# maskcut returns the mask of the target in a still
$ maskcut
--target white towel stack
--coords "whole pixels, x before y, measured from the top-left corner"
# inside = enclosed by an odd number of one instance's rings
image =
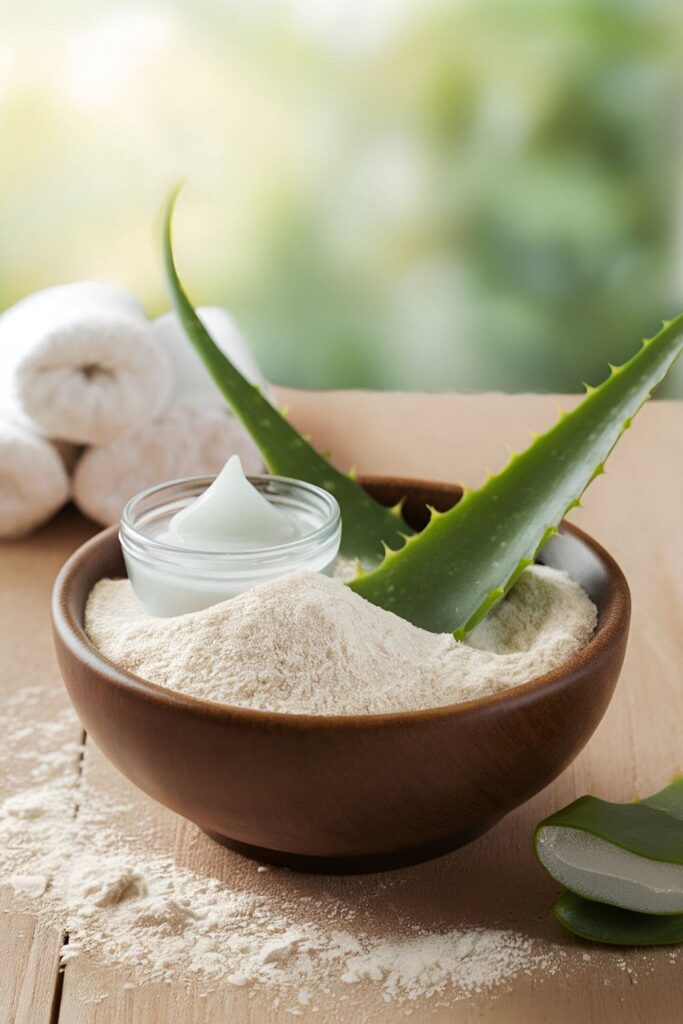
[[[264,467],[258,450],[245,430],[229,409],[199,357],[186,337],[176,315],[169,312],[153,323],[155,337],[174,367],[169,407],[153,421],[103,446],[91,448],[81,458],[74,477],[74,501],[85,514],[103,524],[116,523],[126,502],[138,492],[167,480],[193,475],[209,475],[217,473],[232,454],[239,454],[246,472],[260,472]],[[261,388],[270,399],[270,390],[233,318],[221,307],[204,307],[197,310],[200,318],[217,344],[246,378]]]
[[[243,427],[234,417],[184,333],[174,313],[150,323],[137,299],[117,288],[92,281],[47,289],[29,296],[0,316],[0,507],[0,538],[17,537],[44,522],[72,496],[84,513],[104,524],[116,522],[126,501],[138,491],[170,478],[217,473],[232,453],[238,453],[249,473],[263,469],[259,453]],[[212,307],[198,311],[212,336],[237,367],[270,398],[269,388],[232,317],[223,309]],[[77,463],[72,481],[69,475],[78,454],[77,445],[88,445]]]

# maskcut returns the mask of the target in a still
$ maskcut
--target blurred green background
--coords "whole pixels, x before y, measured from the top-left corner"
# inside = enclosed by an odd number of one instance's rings
[[[37,287],[91,276],[115,281],[135,291],[153,314],[167,308],[158,247],[159,209],[169,187],[181,176],[188,184],[178,208],[176,236],[179,264],[195,301],[227,304],[237,314],[268,376],[282,383],[315,387],[355,386],[448,390],[577,390],[580,380],[601,380],[607,359],[617,362],[683,304],[683,4],[678,0],[278,0],[165,0],[161,2],[103,3],[96,0],[6,0],[0,15],[0,301],[3,307]],[[683,394],[681,367],[667,393]]]

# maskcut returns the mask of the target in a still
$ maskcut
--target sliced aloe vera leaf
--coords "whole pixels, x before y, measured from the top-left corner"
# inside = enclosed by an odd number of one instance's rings
[[[585,939],[608,944],[631,946],[671,945],[683,942],[683,914],[663,916],[640,913],[585,899],[570,892],[565,892],[555,905],[554,911],[557,921],[574,934]]]
[[[586,795],[538,824],[534,837],[534,848],[540,862],[552,877],[571,892],[588,899],[642,913],[660,915],[683,913],[683,817],[677,817],[667,809],[672,807],[680,812],[682,780],[678,779],[659,793],[645,801],[626,804],[613,803]]]
[[[353,478],[338,471],[266,400],[259,389],[246,380],[215,343],[199,318],[182,285],[176,269],[171,240],[172,216],[179,189],[175,189],[165,208],[163,242],[167,283],[173,304],[188,338],[202,359],[221,392],[260,450],[267,468],[274,474],[300,479],[319,486],[332,493],[339,503],[342,519],[341,555],[351,559],[357,559],[367,567],[375,565],[381,560],[385,546],[398,546],[413,532],[400,516],[400,505],[390,510],[374,501]]]

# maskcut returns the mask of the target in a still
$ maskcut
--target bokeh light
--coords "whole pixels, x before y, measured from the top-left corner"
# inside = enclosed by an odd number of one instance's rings
[[[96,277],[128,286],[153,314],[167,308],[159,250],[159,209],[169,188],[182,176],[187,184],[176,219],[179,261],[193,299],[230,305],[245,328],[268,376],[283,383],[317,387],[357,386],[451,390],[576,390],[582,379],[600,380],[607,360],[618,361],[683,304],[683,61],[683,8],[677,0],[372,0],[171,0],[121,3],[39,0],[29,5],[8,0],[0,14],[0,302],[4,307],[33,289],[62,281]],[[680,368],[668,393],[683,393]]]

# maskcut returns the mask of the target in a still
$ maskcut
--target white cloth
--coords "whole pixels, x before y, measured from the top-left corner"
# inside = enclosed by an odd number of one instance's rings
[[[201,389],[195,389],[186,395],[176,398],[166,412],[156,420],[106,445],[88,449],[78,463],[73,481],[74,499],[81,512],[105,526],[117,522],[127,501],[140,491],[165,481],[191,476],[217,474],[231,455],[238,453],[246,473],[260,472],[263,467],[260,455],[245,431],[223,403],[206,400],[206,393]]]
[[[63,456],[56,445],[5,417],[0,419],[0,538],[13,539],[22,536],[45,522],[68,501],[70,494],[70,482]],[[63,454],[70,457],[72,452],[67,445]]]
[[[171,371],[167,355],[162,350],[141,305],[131,295],[115,287],[92,281],[49,288],[32,294],[6,311],[0,318],[0,396],[27,425],[31,425],[46,436],[80,444],[105,443],[157,416],[167,403],[171,384]]]
[[[217,474],[231,455],[239,454],[246,473],[258,473],[264,469],[260,453],[246,431],[233,414],[186,335],[175,313],[167,313],[153,322],[153,331],[157,342],[169,358],[172,368],[171,401],[167,409],[154,420],[106,445],[88,449],[78,463],[73,482],[75,504],[89,517],[105,525],[117,522],[127,501],[140,491],[165,481],[184,477]],[[220,307],[200,307],[197,312],[215,342],[247,379],[260,387],[267,398],[272,401],[269,385],[260,370],[248,345],[230,314]]]

